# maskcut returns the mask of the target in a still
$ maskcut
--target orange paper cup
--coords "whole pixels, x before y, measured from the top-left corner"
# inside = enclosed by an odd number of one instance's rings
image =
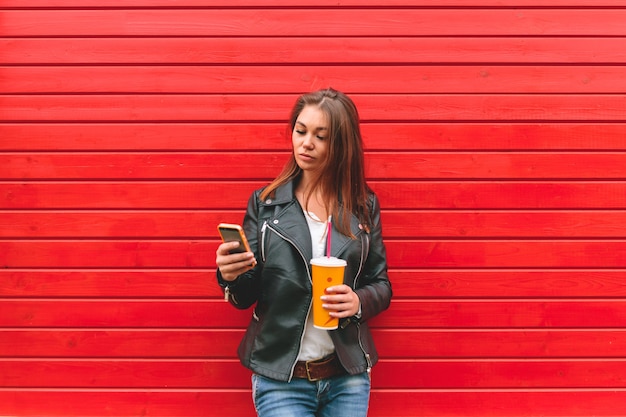
[[[325,294],[325,290],[329,287],[343,284],[344,274],[345,268],[347,264],[345,260],[340,259],[333,257],[319,257],[311,260],[312,270],[313,302],[313,326],[319,329],[332,330],[337,329],[339,320],[330,316],[328,311],[323,308],[321,297]]]

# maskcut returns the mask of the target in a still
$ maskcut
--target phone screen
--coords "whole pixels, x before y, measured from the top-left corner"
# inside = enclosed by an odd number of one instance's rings
[[[243,240],[238,229],[229,227],[221,227],[220,225],[219,230],[223,241],[226,242],[238,241],[240,246],[230,251],[230,253],[242,253],[247,251],[245,242]]]

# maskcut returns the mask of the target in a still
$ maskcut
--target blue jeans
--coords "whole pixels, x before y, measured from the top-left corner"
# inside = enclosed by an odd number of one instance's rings
[[[278,381],[255,374],[252,377],[252,391],[255,408],[259,417],[367,417],[370,388],[370,380],[367,372],[356,375],[344,375],[312,382],[305,379],[294,378],[289,382]]]

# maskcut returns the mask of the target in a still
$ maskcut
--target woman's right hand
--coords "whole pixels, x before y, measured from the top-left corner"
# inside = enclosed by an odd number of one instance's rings
[[[250,270],[256,265],[256,261],[252,252],[238,253],[230,254],[229,251],[238,247],[240,242],[233,242],[221,243],[216,252],[216,264],[222,276],[225,281],[233,281],[240,275]]]

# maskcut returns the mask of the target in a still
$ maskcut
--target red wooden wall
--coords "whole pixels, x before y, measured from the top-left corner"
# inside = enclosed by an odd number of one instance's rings
[[[250,313],[236,311],[223,302],[213,276],[218,221],[240,222],[249,192],[272,179],[284,162],[288,145],[282,129],[297,94],[331,85],[353,96],[362,113],[369,179],[382,201],[384,228],[395,295],[391,308],[372,323],[382,358],[374,373],[370,416],[626,416],[626,76],[626,0],[106,0],[2,0],[0,8],[0,416],[252,416],[248,372],[236,361],[235,350]]]

